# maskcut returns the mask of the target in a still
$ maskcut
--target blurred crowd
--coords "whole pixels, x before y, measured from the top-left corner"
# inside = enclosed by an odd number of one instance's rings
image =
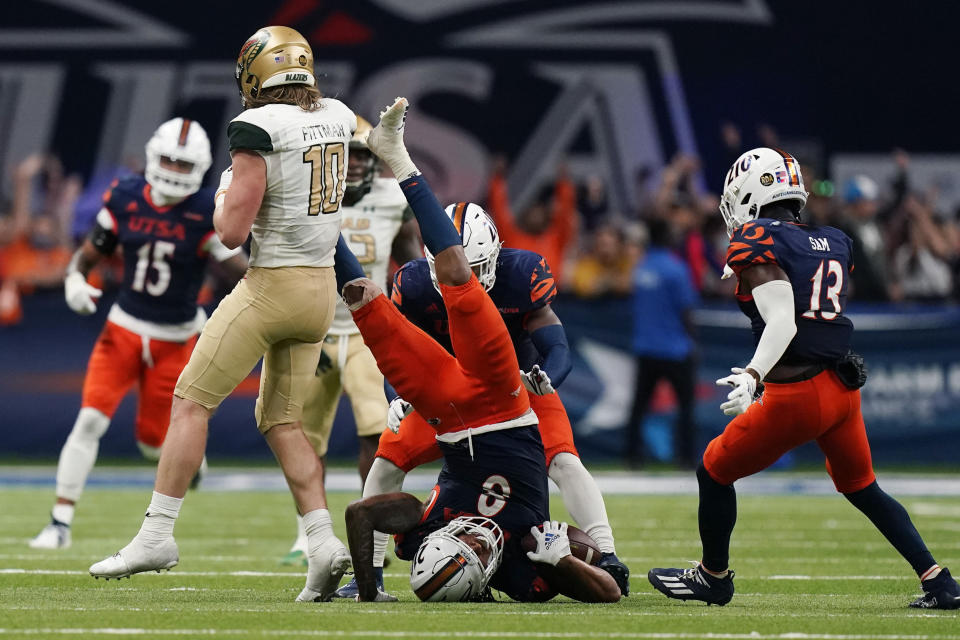
[[[635,269],[648,251],[651,222],[663,221],[666,231],[664,243],[688,268],[692,285],[699,296],[729,298],[734,284],[720,279],[727,245],[726,231],[717,209],[722,176],[704,175],[699,157],[679,153],[659,172],[643,171],[637,178],[637,209],[630,211],[614,210],[603,175],[593,175],[575,181],[562,166],[552,184],[544,185],[533,202],[515,211],[507,189],[507,161],[495,159],[484,205],[494,217],[506,246],[531,249],[545,256],[562,290],[583,298],[629,296],[634,289]],[[841,184],[833,184],[811,160],[798,153],[808,194],[805,221],[839,227],[853,239],[855,267],[850,288],[850,300],[874,302],[950,302],[960,300],[960,224],[957,213],[937,209],[935,193],[917,191],[910,183],[910,156],[899,150],[892,155],[898,170],[891,184],[879,184],[863,174]],[[0,326],[18,323],[22,315],[21,297],[37,290],[60,288],[72,252],[92,223],[110,179],[126,167],[93,176],[85,185],[78,176],[66,175],[57,157],[37,155],[26,158],[16,167],[0,205]],[[748,145],[734,125],[724,125],[720,134],[726,152],[725,167],[748,146],[777,146],[776,133],[768,127],[759,127],[756,144]],[[123,276],[115,260],[94,274],[94,284],[109,286]]]
[[[642,260],[649,244],[649,230],[652,220],[666,222],[668,247],[687,265],[693,286],[703,298],[729,298],[735,283],[720,280],[728,239],[718,207],[722,175],[704,177],[699,157],[679,153],[657,174],[645,172],[637,178],[639,206],[631,212],[612,209],[602,176],[590,176],[576,184],[561,167],[552,189],[544,189],[538,199],[523,211],[512,212],[507,203],[503,162],[495,164],[487,204],[508,245],[537,251],[547,256],[562,289],[580,297],[627,296],[633,291],[633,268]],[[809,198],[802,218],[807,222],[838,227],[853,239],[855,267],[849,289],[850,300],[868,302],[952,302],[960,300],[960,212],[938,210],[936,192],[914,190],[910,181],[910,158],[899,149],[892,154],[898,171],[891,184],[881,184],[862,174],[842,184],[833,184],[813,162],[798,153]],[[761,126],[756,144],[744,145],[738,129],[726,124],[721,134],[727,153],[723,167],[727,167],[749,146],[779,146],[774,130]]]

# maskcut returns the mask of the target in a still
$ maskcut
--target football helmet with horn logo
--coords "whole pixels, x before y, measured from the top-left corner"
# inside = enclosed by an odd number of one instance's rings
[[[269,26],[260,29],[244,43],[238,56],[235,75],[242,99],[246,105],[246,99],[258,97],[263,89],[288,84],[306,84],[312,86],[316,83],[313,71],[313,52],[307,40],[297,31],[291,28],[282,26]]]

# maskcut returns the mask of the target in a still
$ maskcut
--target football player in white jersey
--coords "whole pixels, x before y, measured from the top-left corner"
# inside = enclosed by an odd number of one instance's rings
[[[332,320],[337,298],[333,262],[339,231],[349,142],[357,125],[355,114],[340,101],[323,97],[316,87],[310,44],[292,28],[272,26],[260,29],[241,47],[235,75],[245,109],[227,128],[233,167],[224,172],[216,198],[214,226],[224,246],[239,247],[252,232],[250,267],[245,278],[224,298],[206,325],[175,387],[170,428],[162,450],[153,495],[140,531],[123,550],[89,567],[93,577],[118,578],[145,571],[169,569],[180,561],[172,532],[189,482],[199,466],[205,449],[209,416],[263,357],[260,390],[256,405],[256,422],[281,466],[304,522],[308,540],[308,579],[297,600],[323,600],[330,596],[350,562],[349,552],[334,534],[324,489],[323,466],[299,425],[306,393],[318,364],[321,345]]]
[[[375,457],[380,436],[386,423],[388,404],[384,390],[384,379],[344,303],[339,299],[331,328],[324,342],[319,365],[308,392],[302,419],[303,429],[321,460],[325,456],[341,393],[349,397],[356,425],[359,444],[358,469],[364,482]],[[369,122],[358,116],[358,125],[351,142],[342,212],[343,220],[341,233],[369,277],[386,290],[390,257],[399,265],[423,256],[416,222],[396,179],[379,176],[379,161],[366,146],[366,137],[372,128]],[[284,565],[306,563],[307,539],[302,517],[297,515],[298,535],[291,549],[282,561]]]

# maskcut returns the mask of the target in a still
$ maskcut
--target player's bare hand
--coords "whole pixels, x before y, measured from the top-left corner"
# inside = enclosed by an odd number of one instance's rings
[[[96,300],[100,298],[102,294],[101,290],[88,284],[83,274],[78,271],[74,271],[68,274],[64,282],[65,299],[69,307],[75,312],[80,315],[89,315],[95,313],[96,309]]]
[[[392,400],[388,408],[387,421],[386,427],[394,434],[398,433],[402,420],[410,414],[414,410],[411,404],[405,401],[399,396]]]
[[[721,404],[720,408],[727,416],[735,416],[745,413],[754,400],[757,386],[756,379],[744,369],[737,367],[731,368],[732,374],[716,381],[717,386],[729,386],[733,387],[727,397],[727,401]]]
[[[529,372],[520,371],[522,383],[529,393],[537,395],[547,395],[555,393],[555,389],[552,385],[551,380],[546,372],[540,369],[539,365],[534,365]]]

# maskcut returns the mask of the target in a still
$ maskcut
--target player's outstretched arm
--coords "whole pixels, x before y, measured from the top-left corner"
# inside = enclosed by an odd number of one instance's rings
[[[526,553],[528,557],[540,566],[540,570],[550,585],[564,595],[583,602],[618,602],[622,592],[613,577],[605,571],[584,562],[571,554],[567,531],[568,527],[567,523],[555,521],[545,521],[542,528],[532,527],[531,534],[537,541],[537,550]]]
[[[539,370],[541,381],[531,374],[535,372],[528,372],[522,377],[527,390],[542,395],[554,392],[560,385],[572,369],[569,346],[564,329],[559,318],[548,304],[529,313],[526,318],[525,325],[530,337],[540,356]],[[543,389],[545,393],[538,393],[537,389]]]
[[[104,256],[111,255],[115,250],[118,240],[111,215],[104,208],[98,215],[94,228],[73,255],[68,265],[64,283],[65,300],[73,311],[81,315],[88,315],[96,312],[96,303],[102,294],[101,290],[87,283],[87,277]]]
[[[404,533],[416,527],[423,514],[424,504],[414,496],[406,493],[399,492],[372,496],[352,503],[346,508],[345,518],[348,534],[348,541],[358,588],[359,601],[374,601],[377,596],[377,586],[372,564],[373,556],[373,535],[375,531],[391,534]]]
[[[434,255],[437,278],[440,283],[452,286],[462,285],[469,281],[472,273],[464,253],[460,236],[434,195],[427,182],[410,158],[403,140],[403,131],[408,104],[405,98],[397,98],[395,102],[382,113],[378,124],[368,136],[368,147],[388,165],[398,180],[406,198],[418,222],[423,240],[429,251]]]
[[[728,401],[720,405],[726,415],[734,416],[744,413],[753,402],[756,388],[781,358],[797,331],[795,315],[793,290],[787,275],[777,264],[758,264],[744,269],[740,274],[740,287],[742,292],[751,294],[765,325],[751,362],[744,369],[732,368],[733,375],[717,380],[718,385],[728,385],[734,388],[728,395]]]

